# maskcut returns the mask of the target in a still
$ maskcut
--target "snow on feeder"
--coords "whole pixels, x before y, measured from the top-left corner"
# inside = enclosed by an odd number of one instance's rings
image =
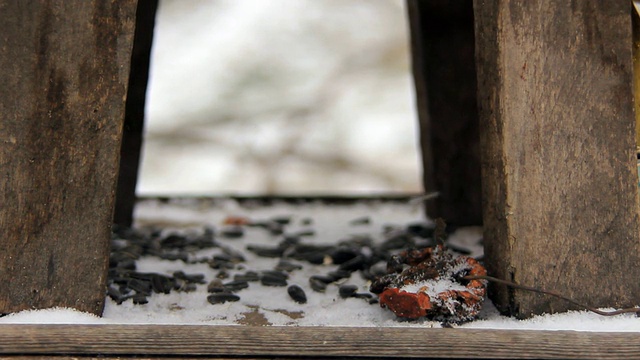
[[[472,258],[465,256],[453,257],[442,245],[418,250],[408,250],[392,257],[387,266],[387,274],[372,283],[370,291],[379,295],[380,306],[389,309],[401,318],[414,319],[422,317],[447,322],[462,322],[472,320],[476,317],[482,306],[486,292],[487,280],[466,280],[464,276],[486,276],[486,270],[479,262]]]

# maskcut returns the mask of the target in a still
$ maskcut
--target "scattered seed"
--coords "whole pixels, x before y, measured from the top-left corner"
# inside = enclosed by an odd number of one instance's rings
[[[358,289],[356,285],[344,284],[339,287],[339,295],[343,298],[347,298],[352,296],[356,293],[357,289]]]
[[[217,260],[215,257],[209,261],[209,267],[213,269],[232,269],[236,266],[233,262],[223,259],[218,258]]]
[[[309,278],[309,282],[312,289],[313,290],[317,292],[325,292],[327,285],[327,283],[320,280],[313,276]]]
[[[221,231],[221,236],[222,236],[228,239],[233,239],[240,238],[244,236],[244,231],[243,227],[235,225],[230,225],[232,226],[225,226]]]
[[[154,292],[159,293],[169,294],[171,290],[174,286],[174,280],[166,276],[158,274],[153,274],[151,277],[151,284]]]
[[[330,276],[320,275],[314,275],[309,279],[313,279],[317,281],[323,282],[324,284],[328,284],[334,282],[335,280],[335,278]]]
[[[332,279],[331,283],[346,278],[350,278],[352,272],[344,270],[337,269],[339,270],[332,271],[327,274],[328,277]]]
[[[273,247],[254,245],[247,245],[246,249],[261,257],[273,258],[277,258],[283,255],[285,249],[278,247]]]
[[[113,300],[117,302],[123,297],[122,293],[117,289],[111,286],[108,286],[107,289],[107,293],[109,297]]]
[[[287,216],[277,216],[279,217],[274,217],[269,220],[272,222],[273,222],[277,223],[281,225],[288,225],[291,221],[291,217]]]
[[[281,271],[275,270],[265,270],[261,272],[263,276],[268,276],[278,278],[285,279],[285,280],[289,278],[289,275],[286,273]]]
[[[131,289],[133,290],[137,293],[146,295],[150,295],[152,291],[152,287],[150,282],[134,278],[128,280],[127,286]]]
[[[135,259],[124,259],[116,263],[114,267],[115,267],[128,270],[136,270],[136,264]]]
[[[300,286],[296,285],[292,285],[287,288],[287,291],[291,298],[298,303],[303,304],[307,302],[307,298],[305,293],[303,289]]]
[[[206,276],[203,274],[186,274],[182,271],[177,271],[173,273],[173,277],[177,279],[181,279],[187,281],[185,282],[191,283],[204,284],[205,282],[204,277]]]
[[[369,217],[368,216],[364,216],[359,218],[354,219],[349,222],[350,224],[355,226],[358,225],[366,225],[370,224],[371,221]]]
[[[315,230],[309,229],[305,229],[307,230],[301,230],[297,232],[294,233],[293,236],[299,237],[314,236],[315,234]]]
[[[181,279],[177,279],[174,288],[176,291],[185,292],[192,292],[196,290],[197,288],[197,284],[188,282]]]
[[[355,257],[341,264],[340,263],[339,270],[353,271],[360,270],[364,268],[365,266],[365,260],[364,256],[360,255],[359,255]]]
[[[231,281],[223,284],[224,289],[229,291],[232,292],[238,291],[249,287],[249,286],[248,282],[244,281]]]
[[[143,294],[135,294],[132,298],[134,304],[140,305],[149,303],[147,297]]]
[[[188,254],[184,252],[180,251],[181,252],[163,252],[158,256],[162,259],[173,261],[177,261],[178,260],[186,262],[188,261]]]
[[[261,281],[262,285],[269,286],[287,286],[287,282],[286,278],[283,278],[279,276],[276,276],[272,274],[263,274],[261,278]]]
[[[223,292],[225,289],[223,284],[221,280],[217,279],[214,279],[209,283],[207,287],[207,291],[211,293],[216,293]]]
[[[181,235],[176,234],[172,234],[168,236],[161,240],[160,244],[162,248],[168,249],[175,248],[181,248],[185,247],[188,242],[186,237]]]
[[[435,225],[419,222],[421,223],[412,223],[407,225],[406,230],[408,233],[413,234],[422,238],[431,238],[433,235],[435,229]]]
[[[351,248],[339,247],[333,251],[328,255],[332,258],[332,263],[339,265],[344,263],[355,258],[359,255],[359,252]]]
[[[214,294],[207,296],[207,298],[208,302],[215,305],[216,304],[222,304],[228,302],[232,302],[239,301],[240,297],[234,294],[224,293],[216,293],[218,294]]]
[[[234,275],[234,280],[237,281],[255,282],[260,280],[260,276],[256,272],[252,271],[248,271],[244,274],[238,274]]]
[[[284,259],[281,259],[277,265],[276,264],[275,270],[284,271],[289,272],[302,269],[303,267],[302,265],[294,263]]]
[[[351,296],[351,297],[363,299],[368,299],[366,300],[373,298],[373,294],[369,293],[353,293]]]

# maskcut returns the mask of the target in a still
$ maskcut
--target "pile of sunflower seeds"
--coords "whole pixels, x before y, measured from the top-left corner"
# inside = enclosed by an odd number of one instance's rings
[[[230,218],[218,229],[206,226],[194,232],[172,232],[162,228],[151,226],[136,228],[113,227],[107,291],[107,295],[118,304],[131,299],[134,304],[146,304],[152,294],[167,294],[171,292],[191,292],[196,290],[197,286],[207,284],[208,302],[213,305],[240,300],[240,292],[257,282],[265,286],[285,288],[292,301],[302,304],[307,302],[308,294],[299,286],[288,282],[290,273],[301,269],[305,263],[338,265],[330,272],[314,274],[308,278],[309,288],[322,294],[330,283],[339,286],[339,296],[343,298],[361,298],[371,304],[377,303],[377,296],[368,292],[358,292],[358,287],[344,282],[356,273],[366,280],[373,281],[387,272],[384,265],[393,254],[408,248],[419,248],[434,245],[432,224],[419,222],[402,227],[386,227],[382,229],[382,241],[376,242],[369,236],[356,236],[330,244],[318,244],[306,240],[314,235],[314,230],[287,231],[292,219],[288,217],[276,217],[265,220],[256,221],[246,218]],[[171,274],[137,271],[136,261],[143,257],[151,257],[188,264],[205,263],[216,273],[214,279],[207,279],[205,274],[176,271]],[[228,244],[246,236],[249,228],[266,232],[277,241],[272,245],[247,245],[244,253]],[[247,252],[263,257],[277,259],[277,264],[273,269],[247,270],[246,258]],[[354,227],[367,225],[370,218],[362,217],[350,221],[349,225]],[[202,250],[215,249],[215,255],[201,256]],[[314,224],[312,219],[303,219],[306,225]],[[468,253],[465,249],[454,249],[463,254]]]

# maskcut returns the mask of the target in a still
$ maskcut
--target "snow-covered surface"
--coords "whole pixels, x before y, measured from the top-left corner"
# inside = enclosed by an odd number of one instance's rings
[[[301,263],[304,267],[291,273],[289,284],[297,284],[305,290],[308,300],[307,304],[298,304],[289,297],[285,287],[267,287],[254,283],[237,293],[242,299],[237,302],[214,305],[208,304],[206,285],[199,285],[195,292],[187,293],[153,294],[146,305],[134,305],[130,299],[119,305],[108,298],[103,318],[67,309],[53,309],[21,312],[0,318],[0,323],[15,323],[122,324],[134,324],[253,325],[388,327],[440,327],[440,323],[427,321],[400,321],[389,311],[356,298],[343,299],[338,294],[338,286],[330,285],[324,294],[311,291],[308,282],[309,275],[325,274],[337,266]],[[198,231],[204,224],[219,227],[224,217],[242,215],[257,220],[290,215],[293,223],[286,230],[314,229],[317,234],[305,240],[314,243],[328,243],[360,234],[379,237],[384,225],[404,225],[411,222],[423,221],[422,211],[414,206],[400,203],[382,203],[333,206],[317,203],[294,205],[282,203],[269,206],[243,206],[232,200],[221,201],[183,200],[168,204],[156,201],[144,201],[137,208],[137,223],[170,225],[183,231]],[[560,314],[538,316],[528,320],[521,320],[500,316],[490,302],[486,301],[479,319],[459,327],[466,328],[571,330],[584,331],[640,331],[640,319],[631,314],[609,317],[604,317],[584,311],[576,311]],[[247,258],[242,269],[230,272],[273,269],[278,259],[260,258],[245,250],[247,244],[274,244],[275,239],[259,229],[249,229],[243,239],[230,240],[226,243],[243,252]],[[179,269],[189,273],[204,273],[208,282],[218,273],[204,264],[187,265],[182,262],[146,257],[138,261],[138,271],[150,271],[169,274]],[[470,248],[477,254],[481,234],[479,228],[465,228],[454,232],[449,241],[459,246]],[[357,285],[360,291],[366,292],[368,284],[355,273],[345,283]],[[367,216],[370,220],[369,224],[354,225],[349,221]],[[302,219],[313,219],[313,224],[304,225]]]

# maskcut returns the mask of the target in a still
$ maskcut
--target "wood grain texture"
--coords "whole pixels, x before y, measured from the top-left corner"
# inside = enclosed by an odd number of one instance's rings
[[[476,20],[476,39],[481,130],[486,265],[491,275],[523,284],[558,291],[578,301],[598,307],[626,307],[640,304],[640,249],[633,107],[630,2],[623,0],[581,0],[571,1],[535,0],[516,2],[497,0],[475,0],[474,5]],[[521,317],[568,309],[567,303],[537,294],[494,288],[491,296],[501,309]]]
[[[632,24],[633,50],[633,71],[634,77],[633,81],[634,91],[635,112],[636,124],[636,143],[637,149],[640,149],[640,3],[634,1],[633,5],[633,9],[631,10]]]
[[[258,357],[269,356],[332,357],[395,357],[432,358],[443,357],[466,358],[611,358],[631,358],[640,356],[640,345],[637,333],[603,333],[564,331],[498,330],[398,328],[300,327],[205,326],[201,325],[0,325],[0,354],[4,356],[14,354],[43,354],[92,355],[113,356],[117,355],[230,356]]]
[[[411,35],[412,63],[420,130],[420,137],[423,165],[423,185],[426,193],[438,192],[441,196],[426,203],[427,214],[432,218],[443,217],[451,226],[482,225],[482,217],[479,139],[474,52],[474,30],[472,1],[426,0],[407,0]]]
[[[2,249],[0,253],[0,314],[31,308],[66,306],[100,315],[103,307],[110,234],[124,105],[134,23],[135,1],[96,0],[88,1],[0,1],[0,16],[3,26],[0,42],[0,161],[0,242]]]

